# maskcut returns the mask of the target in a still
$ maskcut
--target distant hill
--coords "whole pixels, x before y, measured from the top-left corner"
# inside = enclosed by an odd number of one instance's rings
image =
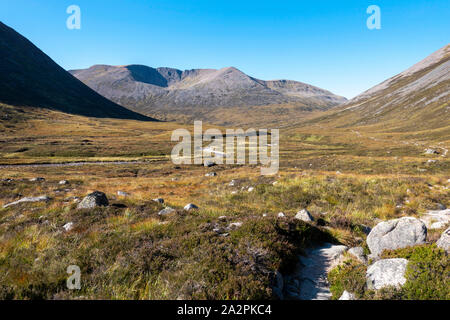
[[[318,119],[320,121],[325,121],[336,126],[376,126],[391,130],[414,131],[450,127],[450,45],[446,45],[423,60],[401,73],[388,79],[354,98],[341,106],[336,111]]]
[[[72,114],[95,117],[132,119],[141,120],[155,120],[122,107],[106,99],[85,85],[62,68],[28,40],[6,25],[0,22],[0,103],[13,106],[46,108]]]
[[[299,82],[286,80],[263,81],[249,76],[234,67],[219,69],[196,69],[183,71],[171,68],[156,68],[140,65],[114,66],[104,65],[96,65],[86,69],[69,71],[77,78],[102,95],[121,105],[143,114],[174,118],[178,116],[196,117],[217,122],[211,115],[212,111],[221,110],[223,115],[223,108],[234,108],[232,112],[246,111],[248,107],[276,105],[295,105],[312,110],[326,110],[347,101],[346,99],[314,86]],[[274,110],[273,117],[278,117]],[[259,117],[256,112],[253,117]]]

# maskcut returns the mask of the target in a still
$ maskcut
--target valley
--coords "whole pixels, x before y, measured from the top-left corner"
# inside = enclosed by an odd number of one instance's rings
[[[236,68],[180,70],[137,65],[117,66],[98,65],[85,70],[67,72],[26,39],[5,25],[0,23],[0,187],[0,299],[58,299],[247,300],[291,300],[314,299],[369,300],[450,300],[449,230],[450,182],[450,118],[448,114],[449,70],[449,44],[413,67],[349,101],[326,90],[290,80],[264,81],[248,76]],[[279,171],[272,175],[261,175],[261,166],[246,164],[174,164],[170,153],[177,142],[171,141],[173,130],[184,129],[193,135],[193,120],[204,120],[203,129],[279,129]],[[81,273],[81,286],[73,291],[67,283],[69,265],[78,267]],[[41,71],[47,76],[39,80]]]

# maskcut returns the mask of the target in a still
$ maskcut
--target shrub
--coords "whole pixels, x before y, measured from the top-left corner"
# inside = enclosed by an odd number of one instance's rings
[[[405,276],[407,280],[400,292],[402,299],[425,300],[450,299],[450,266],[445,251],[437,247],[434,243],[433,245],[424,245],[411,247],[395,250],[391,250],[383,252],[383,258],[404,258],[409,260]]]
[[[332,299],[339,299],[339,298],[345,290],[354,294],[356,298],[362,298],[365,292],[366,280],[366,267],[363,265],[352,259],[350,259],[345,261],[330,271],[328,275],[328,279],[330,283],[330,290],[332,294]]]

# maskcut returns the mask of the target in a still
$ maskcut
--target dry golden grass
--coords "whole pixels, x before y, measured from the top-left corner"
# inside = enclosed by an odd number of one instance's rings
[[[139,160],[143,163],[109,164],[89,164],[78,166],[0,167],[0,179],[13,178],[12,182],[0,181],[0,205],[28,196],[50,195],[53,199],[48,203],[25,204],[0,210],[0,268],[8,277],[0,276],[0,283],[6,291],[0,291],[3,296],[19,298],[78,298],[62,288],[65,278],[64,268],[74,259],[92,273],[84,295],[93,298],[161,299],[182,297],[187,298],[270,298],[270,279],[248,270],[260,252],[268,253],[263,267],[273,271],[278,268],[289,268],[302,247],[327,237],[349,245],[365,245],[361,225],[374,226],[376,219],[387,219],[408,215],[417,216],[441,203],[450,206],[450,163],[447,156],[422,154],[424,149],[431,146],[448,148],[448,140],[440,141],[427,134],[419,136],[402,133],[388,133],[314,126],[316,125],[280,128],[280,170],[275,176],[261,177],[259,166],[220,165],[210,168],[197,165],[173,165],[169,156],[174,142],[169,141],[172,130],[183,127],[192,130],[192,126],[169,123],[149,123],[103,119],[91,119],[48,112],[32,120],[1,126],[0,164],[50,163],[88,161]],[[95,190],[105,191],[112,205],[105,210],[81,211],[75,209],[74,197],[80,198]],[[211,230],[214,224],[226,224],[217,219],[224,215],[231,221],[244,221],[243,228],[232,231],[229,237],[217,238]],[[296,212],[305,207],[323,224],[305,227],[292,220]],[[167,218],[156,215],[163,206],[151,201],[159,196],[165,199],[165,204],[177,209],[177,213]],[[181,208],[189,202],[198,205],[201,209],[188,215]],[[74,230],[66,234],[60,230],[68,220],[76,223]],[[277,215],[281,210],[287,217],[281,229],[277,229]],[[46,182],[31,182],[27,180],[37,176],[46,178]],[[29,288],[33,284],[42,285],[42,291],[36,292]],[[241,265],[232,257],[239,257],[250,265]],[[117,196],[118,190],[130,193],[127,197]],[[216,177],[204,177],[210,171],[218,172]],[[69,185],[58,185],[62,179],[69,180]],[[236,186],[228,186],[232,179],[237,181]],[[50,259],[54,261],[47,266],[44,259]],[[250,186],[256,188],[251,192],[247,191]]]

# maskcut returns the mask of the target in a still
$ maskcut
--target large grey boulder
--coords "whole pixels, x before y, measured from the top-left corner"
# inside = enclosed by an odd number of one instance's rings
[[[382,288],[390,286],[399,287],[403,286],[406,282],[405,273],[408,262],[408,260],[401,258],[394,258],[392,259],[383,259],[376,262],[370,266],[367,270],[366,276],[368,288],[378,290]]]
[[[301,220],[305,222],[313,222],[314,220],[314,219],[311,214],[310,214],[308,210],[304,209],[303,209],[299,211],[298,211],[296,215],[295,214],[295,219]]]
[[[95,208],[101,206],[108,206],[109,202],[105,194],[105,193],[98,191],[94,191],[86,196],[78,205],[77,208],[80,209],[90,209]]]
[[[437,246],[443,249],[448,253],[450,253],[450,227],[443,232],[441,236],[438,240],[436,244],[437,244]]]
[[[373,257],[377,257],[386,249],[396,249],[425,243],[427,234],[427,228],[423,222],[413,217],[404,217],[402,218],[381,222],[373,228],[367,237],[367,243]]]

